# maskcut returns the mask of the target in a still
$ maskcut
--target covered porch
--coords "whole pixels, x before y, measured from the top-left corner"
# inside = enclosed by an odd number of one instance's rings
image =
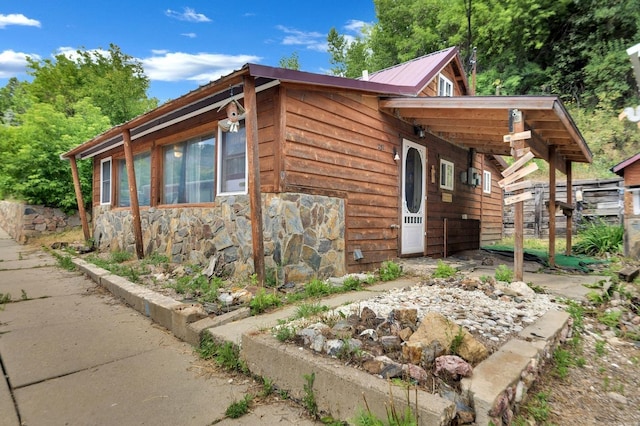
[[[515,204],[515,226],[514,271],[516,280],[523,280],[523,201],[532,196],[527,190],[531,184],[525,177],[538,168],[530,159],[537,158],[546,161],[549,166],[548,178],[550,190],[548,203],[549,217],[555,217],[556,211],[561,209],[568,219],[572,216],[574,201],[572,195],[572,163],[592,163],[592,153],[573,120],[560,100],[554,96],[479,96],[465,97],[389,97],[380,100],[380,107],[414,125],[417,131],[428,132],[457,145],[474,150],[478,153],[513,157],[513,164],[504,171],[500,186],[516,195],[503,201]],[[555,244],[556,236],[555,221],[549,221],[549,257],[550,267],[555,265]],[[558,171],[566,176],[567,200],[557,200],[555,190]],[[570,255],[572,235],[571,219],[567,220],[566,241],[566,254]]]

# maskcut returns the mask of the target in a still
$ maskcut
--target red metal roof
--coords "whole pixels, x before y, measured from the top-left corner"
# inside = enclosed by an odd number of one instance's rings
[[[458,50],[455,46],[450,48],[429,54],[415,59],[374,73],[369,76],[368,81],[385,84],[414,87],[417,93],[425,86],[452,60],[456,57]]]
[[[610,170],[620,176],[624,176],[624,169],[639,160],[640,160],[640,153],[637,154],[629,158],[624,160],[618,164],[612,167]]]

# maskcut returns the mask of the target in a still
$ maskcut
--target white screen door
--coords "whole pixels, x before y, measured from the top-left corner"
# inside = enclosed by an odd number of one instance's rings
[[[426,148],[422,146],[407,140],[403,140],[403,154],[402,159],[403,163],[402,178],[402,227],[401,234],[402,238],[401,249],[401,254],[423,253],[425,247],[426,177]]]

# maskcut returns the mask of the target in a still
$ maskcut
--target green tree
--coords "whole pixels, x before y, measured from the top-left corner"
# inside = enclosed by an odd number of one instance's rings
[[[67,117],[75,114],[73,107],[80,99],[88,98],[108,116],[112,125],[120,124],[157,106],[157,99],[148,99],[146,93],[149,86],[149,80],[144,73],[141,63],[130,56],[125,54],[115,45],[111,44],[108,52],[77,50],[74,55],[67,56],[63,54],[56,55],[54,60],[48,59],[41,61],[29,59],[28,63],[29,73],[34,78],[29,88],[31,93],[37,101],[53,105],[57,111],[63,112]]]
[[[46,103],[36,103],[20,117],[21,126],[3,128],[0,137],[0,196],[20,199],[29,203],[60,207],[69,212],[77,207],[69,163],[60,159],[60,154],[102,132],[110,127],[109,120],[87,98],[70,105],[75,112],[73,116],[68,116],[55,109],[54,105]],[[91,194],[91,177],[92,169],[90,161],[79,162],[79,170],[83,194]],[[86,202],[92,202],[89,197]]]
[[[28,83],[19,81],[16,77],[11,77],[5,87],[0,88],[0,124],[3,124],[7,126],[19,124],[18,120],[18,116],[27,110],[31,102],[27,92]]]
[[[297,52],[293,52],[290,57],[282,57],[279,62],[279,66],[282,68],[290,69],[295,70],[300,70],[299,57],[298,53]]]

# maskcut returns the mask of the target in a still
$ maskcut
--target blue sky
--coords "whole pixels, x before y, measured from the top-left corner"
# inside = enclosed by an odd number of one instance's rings
[[[257,63],[277,67],[280,59],[298,53],[301,70],[318,73],[328,73],[331,66],[326,48],[326,37],[331,27],[348,36],[358,35],[363,24],[372,24],[376,18],[372,0],[324,0],[318,3],[288,0],[272,1],[247,0],[240,2],[206,1],[202,0],[144,2],[127,0],[95,1],[90,0],[80,1],[23,0],[0,2],[0,86],[5,86],[10,77],[28,81],[25,66],[27,56],[44,60],[61,53],[73,52],[77,49],[108,49],[110,43],[116,44],[123,52],[140,60],[151,82],[150,95],[158,98],[161,102],[178,97],[208,82],[238,69],[246,63]]]

